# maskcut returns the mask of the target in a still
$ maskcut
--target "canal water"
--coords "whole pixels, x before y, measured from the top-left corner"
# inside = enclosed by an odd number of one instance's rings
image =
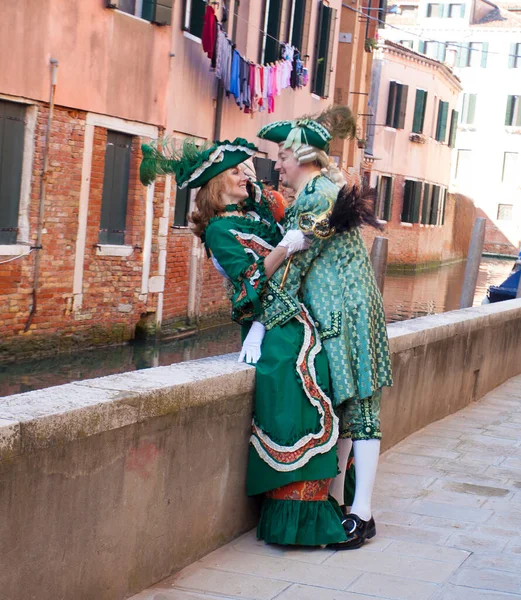
[[[158,344],[136,344],[91,350],[30,362],[0,365],[0,397],[31,390],[118,373],[159,366],[238,351],[240,347],[239,326],[232,324],[206,330],[188,338]],[[384,300],[388,322],[400,321],[457,309],[461,292],[465,263],[459,263],[421,272],[404,272],[388,274],[385,281]],[[513,265],[513,261],[484,258],[481,264],[474,304],[479,305],[484,298],[489,285],[497,285],[506,279]]]

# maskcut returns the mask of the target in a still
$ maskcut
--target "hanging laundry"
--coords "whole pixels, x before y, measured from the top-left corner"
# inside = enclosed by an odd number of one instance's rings
[[[233,54],[231,63],[230,76],[230,81],[228,91],[235,97],[236,101],[240,98],[240,55],[237,50],[233,50]]]
[[[217,19],[214,8],[208,3],[205,13],[202,34],[201,38],[202,42],[203,51],[207,53],[208,57],[212,59],[214,54],[217,35]]]

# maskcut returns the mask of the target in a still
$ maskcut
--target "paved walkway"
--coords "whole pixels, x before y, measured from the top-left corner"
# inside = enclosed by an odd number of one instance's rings
[[[521,377],[517,377],[498,388],[477,403],[416,433],[382,456],[375,498],[375,513],[378,535],[360,550],[345,552],[274,547],[257,541],[253,532],[248,533],[159,584],[135,596],[133,600],[230,600],[238,598],[252,600],[521,600]]]

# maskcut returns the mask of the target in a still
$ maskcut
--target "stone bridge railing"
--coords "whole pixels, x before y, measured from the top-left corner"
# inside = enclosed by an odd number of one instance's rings
[[[254,526],[257,503],[245,497],[244,485],[254,374],[254,368],[236,362],[235,354],[91,380],[0,398],[0,597],[11,600],[73,598],[77,600],[118,600],[144,589]],[[389,328],[396,386],[384,394],[382,413],[385,447],[389,447],[428,424],[462,408],[521,371],[521,299],[393,324]]]

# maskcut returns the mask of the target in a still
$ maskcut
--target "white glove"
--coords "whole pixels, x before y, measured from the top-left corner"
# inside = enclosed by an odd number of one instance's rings
[[[302,231],[298,230],[289,230],[285,235],[281,242],[277,245],[286,248],[286,258],[298,251],[307,250],[311,246],[312,242],[312,238],[305,235]]]
[[[216,258],[212,255],[211,258],[215,268],[222,276],[228,279],[230,279],[229,278],[227,274],[223,268],[219,263]]]
[[[252,325],[244,341],[239,357],[238,362],[243,362],[244,358],[246,358],[245,362],[249,364],[256,364],[261,356],[261,346],[265,333],[265,326],[261,323],[257,321],[253,321]]]

